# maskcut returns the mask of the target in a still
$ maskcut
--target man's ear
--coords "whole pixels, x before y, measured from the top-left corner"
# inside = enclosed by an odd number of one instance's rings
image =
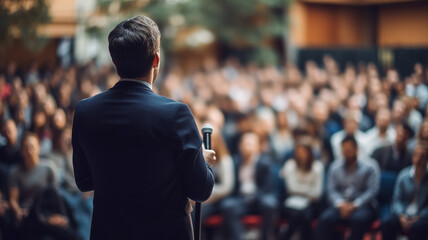
[[[155,68],[158,68],[160,63],[160,57],[159,53],[156,53],[153,60],[153,65],[151,65]]]

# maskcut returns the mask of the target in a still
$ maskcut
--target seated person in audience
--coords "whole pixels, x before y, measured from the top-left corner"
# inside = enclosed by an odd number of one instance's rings
[[[45,214],[41,220],[39,217],[41,213],[31,209],[38,204],[35,203],[45,189],[54,185],[55,179],[54,173],[52,167],[39,161],[40,146],[38,136],[34,133],[27,133],[24,137],[21,146],[21,154],[23,159],[22,163],[13,169],[9,177],[9,200],[15,221],[20,230],[20,237],[23,239],[37,239],[43,235],[49,236],[55,239],[75,239],[69,238],[70,234],[64,233],[69,231],[67,227],[69,223],[68,220],[64,215],[56,214],[49,215]],[[44,222],[43,227],[34,227],[36,219]],[[39,204],[49,204],[49,202],[42,202]],[[34,213],[29,215],[30,211]]]
[[[317,202],[321,196],[322,192],[324,167],[321,161],[315,160],[313,155],[311,146],[309,141],[303,142],[297,144],[295,152],[295,158],[288,160],[280,171],[280,176],[284,179],[287,193],[287,197],[282,207],[285,216],[288,220],[288,229],[282,238],[286,240],[291,239],[296,230],[300,230],[300,239],[305,240],[311,240],[311,221],[316,217],[317,209]]]
[[[413,165],[402,170],[399,175],[395,186],[392,204],[392,214],[381,224],[382,235],[382,239],[387,240],[396,239],[398,234],[403,231],[409,234],[411,240],[427,239],[428,235],[428,173],[427,169],[428,157],[428,147],[427,143],[419,143],[416,147],[413,153],[412,158]]]
[[[368,130],[364,139],[364,146],[367,156],[371,156],[376,149],[385,146],[395,143],[396,134],[395,130],[391,124],[391,114],[389,109],[385,108],[381,108],[377,111],[375,119],[376,126]]]
[[[345,136],[349,135],[353,135],[355,138],[359,147],[358,155],[360,156],[364,156],[366,154],[363,146],[364,140],[365,135],[364,132],[360,131],[358,127],[359,126],[356,112],[348,112],[345,117],[343,121],[344,129],[332,135],[331,140],[331,144],[335,160],[338,159],[342,158],[341,143]]]
[[[9,173],[11,168],[19,163],[20,159],[19,150],[18,137],[18,133],[16,125],[13,119],[9,119],[4,122],[1,129],[3,136],[5,136],[7,142],[5,146],[0,147],[0,168],[7,174]]]
[[[72,216],[71,210],[60,195],[56,188],[53,186],[49,186],[39,192],[29,212],[28,216],[24,222],[22,228],[23,239],[34,240],[43,240],[47,239],[58,240],[81,240],[76,233],[76,224],[77,224]]]
[[[23,139],[21,149],[21,154],[23,161],[11,171],[9,178],[9,198],[11,207],[16,221],[20,223],[28,215],[28,211],[37,195],[40,191],[49,185],[54,183],[54,173],[52,167],[39,162],[39,141],[38,136],[33,133],[27,133]]]
[[[411,165],[412,162],[411,157],[411,153],[408,148],[408,142],[411,138],[413,134],[413,131],[408,124],[404,123],[395,126],[396,134],[396,139],[394,144],[389,145],[379,148],[372,153],[372,158],[376,160],[379,164],[380,169],[394,172],[398,174],[401,170]]]
[[[53,163],[57,178],[57,182],[59,185],[59,192],[71,209],[73,217],[77,222],[77,231],[82,240],[89,240],[90,236],[90,230],[93,208],[93,191],[81,193],[77,187],[74,176],[72,160],[72,154],[71,137],[72,131],[70,126],[66,126],[62,131],[58,131],[54,146],[54,150],[48,157]]]
[[[261,240],[272,239],[274,234],[274,223],[276,219],[277,211],[277,200],[273,192],[273,177],[271,171],[270,161],[269,157],[261,152],[261,147],[260,138],[255,133],[247,132],[242,135],[239,146],[239,154],[234,158],[235,164],[235,183],[233,195],[222,203],[224,211],[224,219],[226,238],[236,240],[242,239],[242,228],[240,218],[246,214],[261,214],[262,218]]]
[[[331,206],[325,210],[320,216],[317,230],[319,239],[324,239],[328,240],[333,239],[335,226],[342,223],[349,224],[351,232],[349,239],[352,240],[362,239],[365,232],[371,224],[376,218],[375,202],[379,187],[380,178],[379,168],[376,162],[371,159],[364,159],[358,156],[358,146],[354,136],[346,136],[342,141],[342,148],[343,160],[335,161],[330,168],[328,175],[327,190],[327,195]]]
[[[209,216],[216,214],[224,214],[224,209],[222,205],[224,198],[230,195],[233,189],[234,185],[235,178],[234,174],[235,174],[233,161],[230,155],[223,139],[220,131],[214,131],[212,144],[213,149],[216,153],[217,157],[217,162],[212,168],[214,174],[215,180],[215,184],[211,196],[203,204],[202,219],[202,223]]]

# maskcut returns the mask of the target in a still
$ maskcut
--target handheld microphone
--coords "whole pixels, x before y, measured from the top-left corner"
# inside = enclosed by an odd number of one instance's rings
[[[203,143],[206,150],[211,150],[211,135],[213,131],[213,129],[212,125],[208,124],[204,124],[201,130],[203,137]]]
[[[195,240],[199,240],[201,237],[200,232],[201,234],[201,204],[200,202],[196,202],[195,209],[195,223],[194,234]],[[211,135],[213,131],[213,127],[209,124],[204,124],[201,130],[203,137],[203,143],[206,150],[211,150]]]

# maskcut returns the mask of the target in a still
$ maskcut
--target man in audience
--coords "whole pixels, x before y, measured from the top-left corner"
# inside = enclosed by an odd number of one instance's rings
[[[38,137],[33,133],[27,133],[24,137],[22,144],[21,153],[23,161],[11,171],[9,178],[9,196],[10,202],[15,218],[19,222],[25,218],[35,198],[39,192],[46,187],[54,184],[55,176],[51,166],[40,162],[39,158],[40,146]]]
[[[409,234],[411,240],[418,240],[427,239],[428,235],[428,173],[427,169],[428,157],[428,147],[427,143],[419,143],[414,150],[412,157],[413,166],[409,166],[401,171],[395,186],[392,204],[392,214],[381,224],[382,236],[382,240],[391,240],[396,239],[397,235],[402,232]]]
[[[20,165],[15,167],[12,171],[9,177],[9,201],[16,224],[20,230],[20,236],[23,240],[32,239],[40,239],[44,236],[49,236],[56,240],[69,239],[76,239],[74,232],[69,229],[70,223],[66,215],[62,215],[54,214],[54,212],[46,213],[41,212],[43,209],[52,205],[52,201],[43,201],[35,204],[41,196],[42,192],[49,187],[53,187],[55,179],[54,173],[51,166],[40,162],[39,157],[40,149],[40,145],[38,137],[35,133],[27,133],[24,137],[22,142],[21,153],[23,160]],[[56,197],[52,200],[54,201],[60,200]],[[64,209],[63,205],[60,209]]]
[[[418,132],[419,129],[423,120],[423,118],[420,112],[413,108],[411,103],[412,99],[406,96],[405,96],[397,99],[393,102],[392,108],[391,113],[392,111],[392,122],[395,126],[395,124],[399,124],[403,122],[405,122],[411,127],[414,132]]]
[[[404,123],[395,126],[396,134],[396,139],[394,144],[389,145],[379,148],[372,153],[372,158],[378,161],[381,170],[385,170],[395,172],[398,174],[402,169],[410,165],[411,165],[411,153],[408,148],[408,141],[414,134],[412,130],[408,124]]]
[[[235,189],[232,197],[225,199],[223,203],[225,232],[229,239],[238,240],[243,239],[240,218],[245,214],[261,214],[263,219],[262,224],[262,234],[261,239],[273,239],[274,231],[274,224],[277,213],[277,201],[273,193],[273,178],[271,174],[271,170],[269,161],[270,159],[260,151],[261,147],[260,138],[255,133],[249,132],[242,135],[239,147],[239,154],[234,158],[236,166],[235,169]]]
[[[356,140],[359,147],[359,151],[358,154],[359,156],[363,156],[366,154],[363,147],[365,134],[357,128],[359,126],[355,112],[349,112],[346,116],[344,120],[344,129],[332,135],[331,140],[331,144],[334,155],[334,159],[337,159],[342,158],[341,143],[342,140],[348,135],[353,135]]]
[[[379,169],[375,161],[368,159],[364,159],[358,156],[358,147],[357,142],[353,136],[346,136],[342,141],[342,149],[343,159],[334,162],[331,167],[328,176],[327,191],[330,207],[322,213],[319,220],[317,237],[322,240],[329,240],[333,238],[335,226],[342,223],[346,223],[350,225],[351,233],[349,239],[352,240],[362,239],[365,232],[372,222],[376,217],[375,200],[379,187]]]
[[[391,114],[389,108],[381,108],[377,111],[375,119],[377,125],[366,132],[366,136],[364,142],[365,142],[364,146],[369,157],[377,148],[392,144],[395,142],[396,134],[395,129],[390,125],[391,119]]]

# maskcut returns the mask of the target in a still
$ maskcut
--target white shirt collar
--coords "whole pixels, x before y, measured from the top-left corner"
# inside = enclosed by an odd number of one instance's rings
[[[152,86],[148,83],[144,81],[140,80],[133,79],[129,79],[123,78],[124,79],[120,79],[120,81],[124,81],[137,82],[144,85],[148,87],[152,90]]]

